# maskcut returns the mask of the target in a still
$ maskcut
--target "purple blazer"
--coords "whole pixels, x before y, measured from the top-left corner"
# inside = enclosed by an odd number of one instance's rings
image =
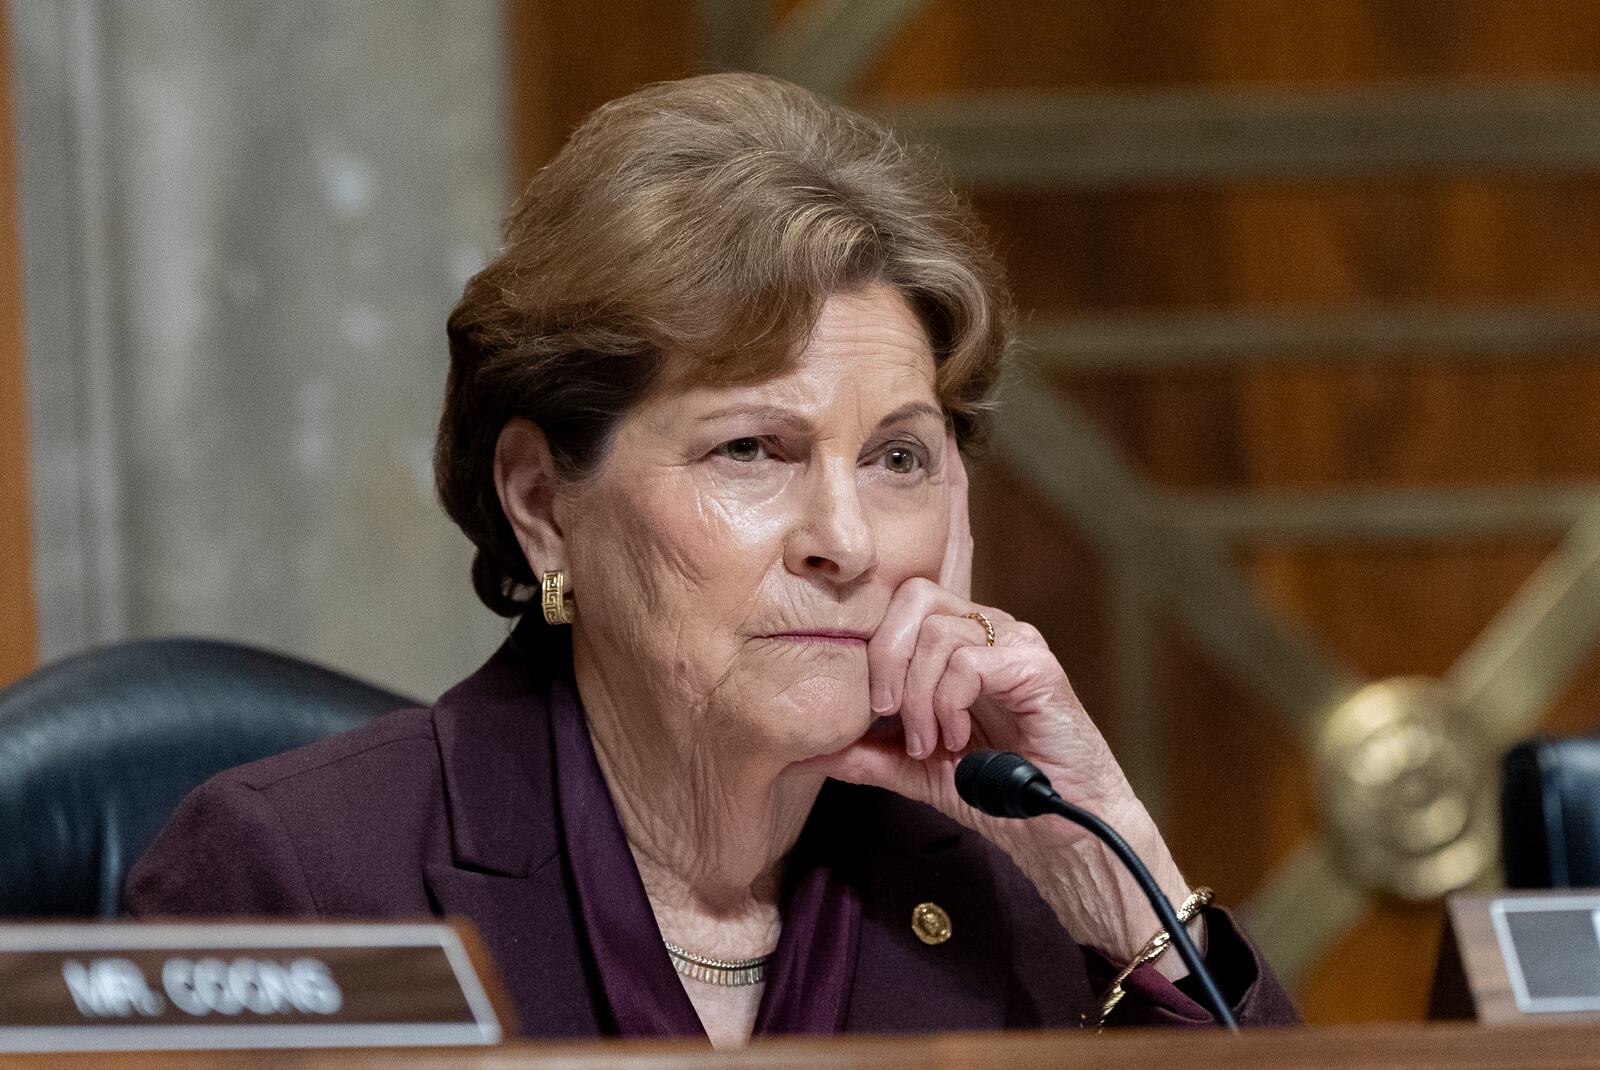
[[[351,732],[219,774],[192,793],[129,875],[126,902],[135,916],[255,915],[378,918],[444,915],[469,919],[488,946],[526,1037],[586,1037],[616,1032],[576,895],[572,861],[562,843],[551,730],[552,681],[571,678],[566,651],[528,653],[518,631],[483,668],[445,694],[432,709],[398,710]],[[860,930],[844,1021],[848,1032],[973,1030],[1077,1025],[1111,977],[1109,964],[1072,942],[1030,883],[987,841],[931,809],[882,791],[829,783],[827,791],[847,793],[852,856],[871,860],[859,878]],[[1299,1020],[1286,995],[1224,910],[1211,910],[1209,961],[1242,1024],[1287,1024]],[[1120,1024],[1209,1024],[1206,1014],[1182,991],[1147,967],[1135,974],[1114,1019]],[[960,936],[932,948],[918,940],[909,922],[916,903],[931,899],[947,909]]]

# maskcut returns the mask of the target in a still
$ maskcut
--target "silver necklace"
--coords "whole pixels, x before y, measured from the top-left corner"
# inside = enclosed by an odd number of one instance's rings
[[[773,957],[773,953],[751,958],[730,960],[711,958],[695,954],[663,938],[664,945],[677,972],[682,976],[708,984],[725,987],[741,987],[759,984],[764,981],[767,967]]]

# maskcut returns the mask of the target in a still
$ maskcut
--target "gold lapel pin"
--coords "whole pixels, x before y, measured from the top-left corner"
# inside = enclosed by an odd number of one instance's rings
[[[924,902],[917,905],[912,911],[911,926],[916,936],[924,943],[931,946],[945,943],[952,936],[952,924],[949,914],[940,906],[932,902]]]

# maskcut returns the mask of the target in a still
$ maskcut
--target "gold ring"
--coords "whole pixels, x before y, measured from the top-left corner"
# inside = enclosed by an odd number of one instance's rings
[[[993,623],[987,615],[979,611],[963,614],[963,618],[975,620],[984,627],[986,639],[986,646],[993,648],[996,644],[996,633]]]

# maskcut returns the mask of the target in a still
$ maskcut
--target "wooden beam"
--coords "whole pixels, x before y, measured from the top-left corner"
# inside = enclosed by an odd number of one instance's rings
[[[763,45],[757,58],[757,69],[806,86],[818,92],[839,97],[847,96],[884,45],[925,5],[925,0],[810,0],[792,10]]]
[[[1405,86],[1331,91],[1244,89],[1126,90],[1026,96],[983,96],[882,106],[874,111],[912,140],[935,144],[959,179],[986,188],[1111,188],[1142,185],[1235,183],[1244,181],[1347,180],[1441,174],[1573,175],[1600,172],[1600,87],[1591,83],[1470,87]]]
[[[1024,349],[1052,367],[1080,373],[1172,370],[1231,364],[1348,361],[1442,355],[1455,359],[1505,362],[1533,357],[1590,359],[1600,347],[1600,310],[1499,306],[1466,306],[1450,308],[1353,309],[1319,313],[1294,313],[1241,309],[1218,312],[1151,313],[1041,318],[1029,324],[1019,335]]]
[[[1270,611],[1218,546],[1175,521],[1145,481],[1080,406],[1054,394],[1035,377],[1017,369],[1002,388],[1006,415],[994,425],[997,453],[1013,471],[1025,477],[1107,554],[1121,554],[1161,592],[1163,613],[1183,623],[1191,635],[1239,680],[1283,713],[1289,725],[1309,747],[1318,741],[1322,718],[1362,683],[1360,675],[1295,623]]]
[[[1429,542],[1564,534],[1587,515],[1600,510],[1600,483],[1542,483],[1516,486],[1417,487],[1180,491],[1165,498],[1173,520],[1225,545],[1245,539],[1256,543]]]
[[[21,292],[20,248],[9,32],[6,7],[0,6],[0,685],[34,668],[37,655],[37,622],[34,598],[25,390],[25,355]]]

